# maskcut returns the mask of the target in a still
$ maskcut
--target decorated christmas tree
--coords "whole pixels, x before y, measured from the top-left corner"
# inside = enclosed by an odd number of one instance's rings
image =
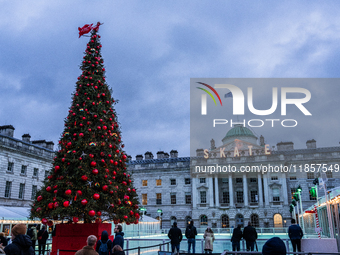
[[[105,80],[105,70],[101,53],[100,35],[97,34],[100,25],[99,21],[96,26],[86,25],[79,29],[79,36],[91,32],[90,40],[86,48],[81,67],[82,73],[78,78],[72,104],[65,122],[65,128],[59,142],[59,150],[56,154],[50,174],[44,181],[42,188],[37,193],[31,212],[31,218],[39,217],[45,223],[54,220],[63,220],[76,222],[82,220],[86,223],[105,220],[112,220],[116,222],[138,223],[139,216],[137,195],[130,176],[126,170],[127,156],[123,150],[124,146],[121,141],[121,134],[114,106],[115,102]]]

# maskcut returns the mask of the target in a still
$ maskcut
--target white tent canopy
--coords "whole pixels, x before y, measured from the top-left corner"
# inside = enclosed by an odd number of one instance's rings
[[[27,220],[29,217],[30,212],[30,208],[28,207],[16,207],[4,206],[0,206],[0,219],[3,220]]]

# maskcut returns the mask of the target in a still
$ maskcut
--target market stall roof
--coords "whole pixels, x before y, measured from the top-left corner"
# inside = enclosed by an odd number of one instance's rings
[[[28,207],[16,207],[4,206],[0,206],[0,219],[3,220],[27,220],[29,217],[30,212],[30,208]]]

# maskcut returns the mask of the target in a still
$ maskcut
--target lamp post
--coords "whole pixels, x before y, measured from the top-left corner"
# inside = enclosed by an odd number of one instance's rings
[[[302,189],[300,185],[299,185],[297,189],[297,191],[299,198],[300,202],[301,216],[301,223],[300,221],[302,230],[304,233],[304,227],[303,214],[304,214],[302,206],[302,202],[301,195]]]

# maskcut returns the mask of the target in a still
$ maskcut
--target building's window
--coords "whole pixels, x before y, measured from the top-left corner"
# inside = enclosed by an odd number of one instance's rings
[[[283,227],[282,216],[283,215],[281,215],[277,213],[278,214],[275,214],[273,218],[274,222],[274,228],[281,228]]]
[[[252,190],[251,192],[250,190],[251,202],[254,203],[258,202],[258,197],[257,190]]]
[[[297,179],[296,176],[290,176],[290,180],[296,180]]]
[[[21,170],[21,175],[26,175],[27,171],[27,166],[26,165],[22,165]]]
[[[273,200],[275,202],[281,201],[280,200],[280,190],[278,188],[274,188],[273,190],[272,188]]]
[[[222,203],[229,203],[230,201],[229,192],[227,191],[223,191],[222,194]]]
[[[172,204],[176,204],[176,193],[170,193],[171,203]]]
[[[162,184],[162,180],[160,179],[156,179],[156,186],[161,186]]]
[[[259,227],[259,218],[257,214],[252,214],[250,218],[251,224],[252,226],[256,228],[257,227]]]
[[[170,219],[171,222],[171,226],[173,226],[173,223],[176,222],[177,222],[177,218],[174,216],[173,215]]]
[[[257,183],[257,178],[250,178],[250,183]]]
[[[45,178],[47,178],[49,174],[49,171],[45,171],[44,179]]]
[[[185,184],[191,184],[191,179],[189,178],[185,178]]]
[[[37,185],[33,185],[32,188],[31,200],[34,200],[37,192]]]
[[[242,178],[236,178],[236,183],[242,183],[243,182]]]
[[[278,176],[273,176],[272,175],[271,180],[278,180]]]
[[[34,168],[33,171],[33,177],[37,177],[38,175],[39,168],[38,170],[38,168]]]
[[[200,225],[208,225],[208,219],[206,215],[202,215],[200,218]]]
[[[207,202],[206,195],[206,191],[200,191],[200,199],[202,204],[208,203]]]
[[[191,204],[191,193],[189,192],[185,192],[185,203],[187,204]]]
[[[222,184],[228,184],[229,183],[229,179],[227,178],[222,178]]]
[[[326,173],[326,177],[329,178],[333,178],[332,171],[327,171]]]
[[[307,179],[314,179],[314,173],[312,172],[307,172]]]
[[[4,196],[6,197],[4,198],[10,198],[11,196],[11,194],[12,182],[8,181],[6,181],[5,192]]]
[[[294,199],[293,195],[294,195],[295,192],[296,194],[297,189],[295,188],[291,188],[291,199]]]
[[[142,180],[142,186],[147,186],[148,182],[147,180]]]
[[[200,183],[206,183],[206,178],[200,178]]]
[[[162,194],[160,193],[156,193],[156,204],[160,205],[161,203],[162,205]]]
[[[220,226],[223,228],[229,228],[230,227],[229,224],[229,217],[226,215],[222,215],[221,220],[222,225]]]
[[[12,162],[8,162],[8,166],[7,171],[9,172],[13,172],[14,170],[14,163]]]
[[[24,198],[25,188],[25,184],[24,183],[20,183],[19,190],[19,197],[17,198],[22,199]]]
[[[147,194],[142,194],[142,205],[147,205]]]
[[[244,203],[243,195],[243,191],[237,191],[236,193],[236,197],[237,203]]]
[[[176,185],[176,179],[170,179],[170,185]]]

